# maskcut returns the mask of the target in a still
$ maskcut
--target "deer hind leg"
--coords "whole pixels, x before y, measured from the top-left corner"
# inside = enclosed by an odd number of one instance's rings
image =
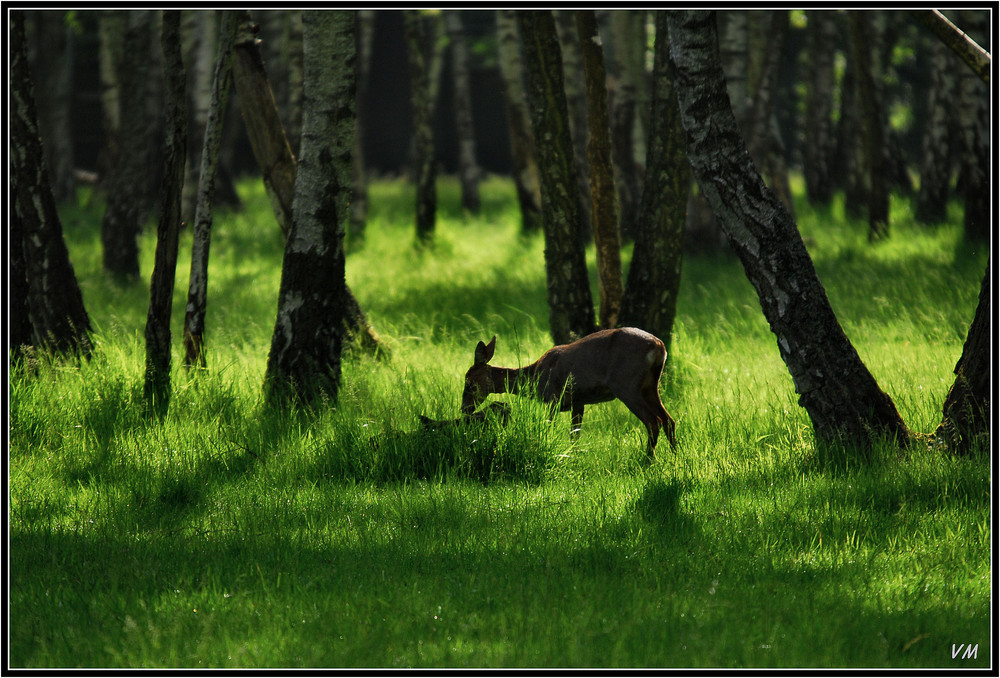
[[[676,452],[677,443],[675,430],[676,426],[675,422],[663,405],[659,395],[659,382],[666,355],[662,359],[656,361],[650,368],[648,375],[641,385],[640,392],[648,407],[654,414],[664,429],[672,450]]]
[[[626,406],[644,425],[647,431],[647,454],[650,458],[654,458],[654,452],[661,426],[660,419],[655,409],[651,408],[645,397],[640,393],[638,394],[624,394],[617,396]]]

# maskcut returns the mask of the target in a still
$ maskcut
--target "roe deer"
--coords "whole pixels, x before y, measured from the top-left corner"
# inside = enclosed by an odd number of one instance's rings
[[[487,345],[480,341],[475,349],[474,364],[466,373],[461,410],[469,415],[492,393],[528,393],[562,411],[572,410],[572,432],[578,431],[581,423],[585,405],[619,399],[645,425],[648,434],[647,453],[652,459],[661,427],[664,428],[672,449],[676,450],[675,422],[663,406],[658,394],[658,385],[666,355],[664,344],[654,335],[636,328],[620,328],[598,331],[569,344],[555,346],[547,351],[535,362],[523,368],[494,367],[488,364],[494,354],[496,336]]]

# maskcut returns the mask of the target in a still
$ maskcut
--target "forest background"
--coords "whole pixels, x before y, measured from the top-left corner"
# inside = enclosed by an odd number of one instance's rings
[[[69,186],[62,202],[64,226],[80,225],[78,233],[68,232],[70,254],[93,314],[98,357],[79,367],[79,380],[43,358],[34,375],[12,375],[11,458],[13,544],[21,547],[21,572],[38,569],[40,577],[17,578],[12,591],[15,612],[33,606],[49,595],[55,581],[74,600],[69,614],[30,615],[17,644],[34,665],[112,662],[193,665],[201,651],[184,642],[188,624],[161,593],[166,579],[183,581],[194,598],[226,586],[227,572],[238,571],[248,552],[257,563],[260,587],[243,584],[245,612],[277,590],[286,607],[300,608],[304,565],[270,555],[273,539],[308,542],[308,561],[327,563],[330,551],[347,545],[386,565],[402,556],[435,553],[443,540],[465,543],[458,553],[445,549],[418,579],[434,588],[436,597],[457,595],[455,587],[440,588],[442,574],[457,562],[474,562],[512,547],[494,542],[496,527],[524,532],[527,539],[519,549],[524,553],[540,555],[546,573],[554,572],[564,602],[579,585],[590,590],[608,585],[607,575],[625,565],[619,558],[633,552],[644,569],[668,555],[683,541],[691,555],[727,539],[720,552],[750,549],[752,554],[711,577],[708,595],[714,596],[726,575],[733,579],[733,598],[720,609],[702,608],[696,616],[714,632],[724,623],[722,611],[755,585],[773,586],[782,573],[808,571],[815,565],[832,578],[817,581],[809,575],[812,611],[836,612],[846,622],[866,595],[877,602],[866,630],[809,659],[806,637],[813,640],[823,629],[801,634],[783,660],[761,651],[801,624],[785,588],[774,604],[762,603],[763,624],[753,632],[765,639],[757,643],[729,632],[719,648],[708,650],[709,633],[693,633],[701,657],[684,659],[685,644],[654,652],[639,632],[640,621],[654,612],[637,599],[643,589],[682,585],[686,574],[695,579],[707,576],[693,561],[678,569],[677,580],[661,574],[633,579],[632,604],[610,623],[624,633],[607,629],[603,605],[574,607],[564,614],[547,615],[544,607],[489,604],[466,614],[458,622],[467,646],[437,646],[429,656],[412,624],[384,625],[390,647],[407,647],[398,657],[354,646],[345,653],[305,652],[310,635],[281,634],[277,644],[246,642],[246,621],[218,638],[231,654],[208,659],[213,665],[305,664],[942,664],[945,652],[921,651],[921,643],[943,635],[942,622],[975,636],[984,621],[990,512],[984,462],[911,451],[903,464],[894,462],[893,445],[868,453],[869,464],[861,464],[850,453],[832,455],[813,441],[780,362],[769,367],[755,363],[759,354],[774,351],[756,304],[708,208],[691,198],[686,210],[686,289],[682,285],[676,341],[679,342],[666,382],[664,401],[685,411],[682,427],[699,461],[666,463],[644,471],[626,449],[634,434],[626,413],[616,411],[584,430],[595,438],[578,445],[531,423],[481,432],[485,445],[458,438],[427,437],[411,431],[417,413],[453,417],[460,378],[475,342],[499,323],[513,329],[514,360],[528,361],[546,347],[545,308],[540,298],[520,291],[545,288],[537,266],[546,255],[537,236],[525,255],[517,227],[523,224],[525,203],[511,199],[510,186],[489,179],[482,186],[484,208],[469,208],[465,180],[458,189],[444,178],[439,188],[441,213],[432,253],[400,250],[413,188],[406,181],[370,179],[372,212],[348,237],[355,264],[347,268],[361,304],[392,351],[390,363],[361,356],[347,366],[338,412],[320,413],[317,419],[263,412],[259,430],[235,424],[236,418],[250,421],[257,407],[265,350],[248,356],[247,345],[267,343],[266,332],[234,328],[232,316],[214,327],[224,340],[212,355],[230,365],[214,378],[189,382],[175,370],[173,388],[197,408],[213,400],[224,409],[185,420],[176,404],[157,429],[136,415],[142,344],[131,333],[142,325],[122,307],[124,299],[143,312],[143,285],[116,281],[96,263],[102,255],[95,239],[106,189],[100,162],[107,141],[93,141],[94,120],[77,104],[102,98],[86,94],[86,78],[70,77],[76,89],[34,88],[41,101],[67,96],[73,113],[62,124],[84,133],[69,133],[70,181],[50,162],[52,186]],[[830,19],[827,38],[851,29],[844,12],[719,13],[723,65],[731,67],[743,54],[748,65],[773,63],[770,80],[744,72],[748,108],[770,104],[765,148],[775,148],[772,133],[780,129],[776,170],[773,164],[759,163],[775,172],[767,177],[793,213],[832,297],[838,272],[859,280],[870,274],[874,261],[894,261],[895,276],[879,277],[873,283],[912,291],[919,278],[901,273],[918,265],[942,277],[939,293],[960,285],[970,293],[944,302],[941,298],[914,301],[916,307],[949,308],[950,316],[908,317],[905,329],[889,318],[906,314],[890,303],[878,317],[902,334],[930,334],[933,347],[922,343],[912,351],[930,372],[899,377],[908,384],[931,379],[936,397],[916,404],[890,388],[912,431],[933,431],[935,406],[939,421],[947,380],[975,310],[975,289],[988,253],[988,219],[969,219],[988,184],[976,184],[973,170],[986,139],[983,91],[968,79],[964,67],[917,23],[893,12],[869,12],[884,128],[886,177],[893,193],[889,231],[873,237],[872,222],[862,227],[870,183],[857,124],[864,107],[851,99],[854,52],[831,49],[832,92],[826,109],[830,186],[827,198],[816,196],[814,133],[806,122],[813,88],[805,74],[818,70],[813,64],[815,50],[802,49],[823,19]],[[368,83],[358,87],[358,112],[367,166],[378,173],[404,173],[412,166],[408,79],[400,74],[407,16],[373,11]],[[471,97],[478,165],[498,173],[509,171],[511,154],[503,142],[507,120],[493,120],[505,108],[492,60],[496,25],[490,12],[463,12],[457,34],[468,36],[474,73]],[[262,237],[270,208],[259,187],[248,176],[258,166],[250,144],[239,136],[244,127],[232,111],[238,110],[239,96],[227,113],[219,176],[229,178],[229,199],[239,202],[244,233],[260,245],[266,261],[270,247],[272,266],[249,273],[237,265],[213,263],[212,280],[234,274],[256,287],[270,278],[276,295],[275,253],[281,250],[280,231],[270,246]],[[61,73],[78,68],[94,55],[73,42],[94,40],[100,18],[95,12],[29,13],[29,36],[44,45],[58,45],[57,35],[69,37],[69,50],[43,49],[33,59],[37,72]],[[285,128],[295,146],[295,12],[260,13],[265,61]],[[161,557],[151,541],[167,536],[167,545],[200,534],[207,543],[163,568],[155,567],[133,587],[112,572],[116,593],[99,602],[82,592],[93,581],[95,560],[79,555],[110,547],[134,566]],[[727,414],[721,420],[706,410],[716,377],[694,378],[699,345],[728,345],[756,368],[745,373],[767,384],[762,400],[743,402],[740,388],[721,399]],[[435,160],[441,170],[461,173],[459,143],[450,132],[462,126],[448,118],[458,107],[448,69],[453,62],[428,48],[430,82],[440,87],[435,99]],[[615,648],[608,654],[561,643],[542,649],[491,638],[490,629],[512,623],[520,640],[526,629],[549,624],[566,640],[577,625]],[[649,107],[636,86],[631,118],[621,112],[626,87],[608,88],[634,167],[643,167],[644,109]],[[866,631],[883,640],[890,616],[913,608],[905,600],[919,583],[930,586],[928,578],[965,582],[950,590],[943,582],[940,595],[925,599],[924,612],[886,643],[860,639]],[[247,490],[265,497],[272,482],[287,483],[291,505],[284,527],[264,535],[243,525],[276,514],[247,503]],[[305,589],[318,585],[327,609],[373,604],[367,596],[340,598],[344,582],[365,580],[359,570],[329,571]],[[506,243],[502,249],[520,253],[499,268],[483,264],[480,284],[464,269],[449,268],[452,259],[469,262],[483,255],[468,241]],[[350,523],[353,510],[375,512],[381,525],[365,535],[342,536],[327,515],[334,497],[352,497],[334,512]],[[617,14],[634,14],[625,29],[651,47],[652,23],[643,13],[598,13],[609,55],[617,44],[632,44],[612,36]],[[767,538],[747,544],[737,526],[746,520],[801,523],[773,544]],[[124,625],[93,646],[80,622],[92,613],[124,619]],[[490,529],[470,532],[453,519],[514,506],[513,524],[489,520]],[[900,539],[930,555],[916,584],[905,575]],[[388,514],[401,516],[398,527],[415,518],[414,510],[433,526],[430,541],[396,533]],[[156,139],[163,136],[158,116],[143,115],[148,142],[141,169],[167,164],[155,158]],[[668,609],[662,632],[671,637],[681,629],[691,598]],[[893,340],[864,359],[876,373],[895,368],[887,355],[900,347]],[[144,213],[153,214],[158,186],[167,181],[155,172],[142,172],[148,184]],[[844,592],[830,583],[850,571],[862,592],[845,606]],[[138,238],[143,273],[151,269],[154,240],[148,230]],[[156,102],[156,49],[151,49],[144,102]],[[760,505],[761,491],[777,480],[786,493],[767,510]],[[247,316],[266,328],[276,297],[264,297],[260,308]],[[933,170],[944,168],[945,198],[928,198]],[[782,27],[781,50],[755,42],[769,27]],[[83,427],[79,441],[53,445],[52,431]],[[626,59],[608,57],[612,85],[630,79],[624,74]],[[45,120],[58,104],[39,104],[43,140],[59,137]],[[491,575],[510,585],[523,574],[513,562]],[[411,276],[405,268],[428,264],[440,274],[438,281]],[[124,637],[142,639],[139,655],[112,651]],[[560,545],[549,530],[570,527],[583,538]],[[441,40],[426,43],[446,45],[443,16],[424,14],[422,23],[438,22]],[[939,111],[946,103],[965,113],[946,119],[941,133]],[[529,404],[516,418],[542,422],[546,418]],[[202,25],[195,12],[185,13],[188,38]],[[386,308],[409,298],[410,313],[400,318]],[[65,408],[51,408],[49,388],[62,389]],[[565,565],[586,557],[585,581]],[[716,311],[698,315],[708,299],[727,299]],[[388,604],[392,608],[428,600],[401,600],[399,586]],[[650,78],[652,49],[641,58],[639,72]],[[764,580],[757,576],[761,556],[770,559],[772,569]],[[219,238],[236,213],[219,212]],[[749,492],[737,489],[751,478],[769,481]],[[984,14],[961,17],[972,34]],[[844,565],[863,555],[869,565],[856,571]],[[623,255],[628,264],[628,223],[623,217]],[[100,524],[97,536],[80,534],[81,525]],[[911,509],[931,504],[930,516],[921,520]],[[421,308],[415,298],[451,299]],[[727,526],[711,527],[714,505]],[[521,601],[539,593],[521,588],[513,597]],[[55,33],[44,34],[46,21],[57,17]],[[957,88],[951,97],[942,97],[942,82]],[[464,484],[469,477],[486,483],[482,490]],[[740,82],[740,72],[726,72],[729,85]],[[54,72],[38,55],[56,56]],[[607,501],[617,517],[609,533]],[[247,242],[236,258],[249,265]],[[347,422],[380,431],[374,438]],[[772,82],[775,88],[762,98],[761,82]],[[710,326],[716,335],[698,336],[696,328]],[[162,440],[162,452],[146,449],[150,441]],[[987,642],[977,643],[984,660],[990,656]],[[187,42],[185,63],[198,62]],[[51,635],[50,626],[65,629],[60,640]],[[725,41],[748,27],[742,41]],[[588,265],[593,271],[595,251],[588,247]],[[856,338],[864,325],[853,325],[848,333]],[[459,580],[479,591],[481,581]],[[211,574],[208,563],[219,562],[221,571]],[[758,421],[761,412],[785,413]],[[863,507],[876,508],[874,516],[863,517]],[[823,534],[835,544],[823,551]],[[628,194],[619,175],[619,197]],[[150,12],[150,32],[159,18]],[[928,216],[928,206],[946,208]],[[220,306],[250,309],[239,302]],[[760,442],[776,435],[776,446]],[[238,547],[228,540],[243,533]],[[104,129],[110,124],[96,107]],[[695,349],[685,357],[685,340]],[[756,335],[759,343],[738,343]],[[589,510],[601,504],[599,519]],[[648,542],[650,527],[660,536]],[[306,505],[319,498],[322,508]]]

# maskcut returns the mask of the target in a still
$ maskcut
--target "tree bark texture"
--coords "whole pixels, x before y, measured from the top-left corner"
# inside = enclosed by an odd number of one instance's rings
[[[691,184],[690,166],[687,159],[677,99],[669,69],[669,42],[666,10],[657,10],[655,14],[656,29],[652,96],[645,181],[636,224],[634,249],[623,300],[620,322],[622,326],[635,326],[650,332],[663,341],[670,356],[671,338],[680,284],[686,206]]]
[[[296,170],[296,161],[282,124],[275,99],[268,79],[259,45],[261,41],[255,37],[259,28],[244,13],[235,39],[232,65],[234,89],[240,102],[246,128],[255,156],[261,168],[265,188],[282,231],[286,238],[290,229],[291,201],[293,195]]]
[[[476,146],[472,110],[468,49],[465,39],[460,10],[444,10],[445,24],[451,49],[454,89],[454,105],[456,128],[459,146],[458,152],[459,174],[462,208],[476,214],[480,210],[479,178],[480,172],[476,158]]]
[[[166,119],[164,147],[164,179],[160,193],[160,205],[154,268],[151,283],[151,297],[145,330],[146,362],[144,385],[144,398],[150,411],[162,418],[167,412],[170,396],[171,342],[170,322],[175,279],[187,139],[187,126],[184,65],[182,61],[180,39],[180,12],[176,10],[164,11],[161,39],[164,72]]]
[[[577,184],[581,219],[579,231],[582,239],[589,242],[593,232],[589,207],[590,199],[589,167],[586,151],[587,129],[585,87],[581,53],[576,28],[574,10],[552,10],[563,67],[563,85],[569,120],[569,131],[573,147],[573,159]]]
[[[878,81],[881,71],[872,58],[873,40],[867,11],[850,11],[848,15],[851,47],[857,91],[857,100],[860,104],[862,129],[864,140],[864,160],[868,178],[867,202],[869,225],[869,240],[873,241],[889,236],[889,190],[886,175],[885,125],[881,87]]]
[[[595,238],[599,295],[599,324],[602,329],[614,328],[617,324],[621,305],[622,283],[617,195],[612,164],[612,149],[604,55],[594,10],[577,10],[575,15],[585,79],[588,131],[587,156],[590,173],[591,219]]]
[[[222,131],[232,74],[232,47],[239,19],[233,11],[223,10],[219,29],[218,52],[215,58],[209,103],[203,130],[203,135],[193,229],[191,265],[184,331],[185,365],[205,367],[206,363],[203,345],[207,299],[208,267],[213,216],[215,185]]]
[[[496,10],[499,69],[503,84],[503,92],[511,142],[514,179],[521,216],[522,231],[527,234],[541,229],[541,204],[538,169],[535,157],[535,146],[525,95],[521,54],[521,47],[514,10]]]
[[[261,170],[275,216],[287,241],[291,222],[297,164],[283,129],[256,38],[257,27],[251,23],[248,15],[243,12],[234,45],[232,68],[234,87],[254,153]],[[368,351],[377,355],[389,355],[389,350],[380,340],[378,334],[368,322],[353,293],[348,287],[345,300],[349,333]]]
[[[49,183],[42,142],[38,128],[24,29],[24,12],[12,11],[11,18],[10,104],[11,122],[10,157],[14,211],[10,226],[11,237],[20,239],[12,247],[15,258],[19,248],[23,259],[22,279],[12,281],[16,292],[19,285],[26,285],[25,303],[34,343],[56,352],[89,357],[92,347],[89,335],[90,323],[63,237],[62,227]],[[15,319],[15,328],[25,329],[25,318]],[[16,265],[11,275],[19,276]]]
[[[117,279],[123,281],[136,281],[140,275],[137,237],[151,205],[148,199],[152,180],[149,169],[153,154],[149,149],[154,143],[145,109],[150,93],[150,73],[149,62],[143,54],[148,44],[154,40],[152,11],[141,10],[128,13],[128,25],[124,39],[119,81],[119,119],[118,148],[107,184],[108,196],[102,223],[103,262],[105,270]]]
[[[829,10],[808,10],[807,38],[810,44],[808,55],[808,71],[806,75],[806,115],[805,126],[806,142],[804,148],[804,175],[808,199],[812,205],[828,205],[833,195],[833,186],[830,174],[830,158],[832,139],[832,106],[834,90],[834,53],[836,32],[832,14]]]
[[[919,188],[916,200],[915,217],[920,223],[930,224],[945,222],[947,215],[947,205],[953,168],[952,151],[958,139],[953,121],[958,114],[957,107],[958,100],[953,55],[943,43],[936,41],[931,45],[929,54],[931,83],[928,96],[928,111],[922,144]]]
[[[759,297],[762,309],[777,340],[779,351],[792,376],[799,399],[812,421],[817,440],[825,444],[841,444],[864,450],[877,438],[884,438],[904,444],[910,436],[890,397],[878,386],[839,325],[797,229],[787,211],[755,171],[727,101],[725,80],[719,61],[714,15],[703,11],[680,11],[669,13],[670,53],[691,166]]]
[[[990,323],[991,317],[990,280],[990,264],[989,262],[982,283],[976,312],[964,345],[962,354],[955,368],[956,379],[945,399],[942,422],[935,433],[937,443],[959,454],[968,454],[977,449],[989,450],[990,387]]]
[[[277,317],[264,381],[268,398],[312,403],[323,396],[336,402],[340,377],[340,360],[345,331],[346,307],[344,238],[348,221],[352,166],[351,157],[355,127],[355,18],[352,11],[306,11],[304,18],[304,90],[301,158],[296,177],[292,226],[285,248]]]
[[[436,171],[432,120],[435,100],[432,96],[430,75],[427,52],[431,38],[427,34],[420,10],[405,10],[404,15],[405,29],[410,76],[414,131],[414,173],[416,184],[416,234],[418,243],[426,243],[432,240],[436,218]]]
[[[542,214],[545,242],[547,293],[550,312],[550,331],[556,344],[567,343],[595,331],[594,310],[579,227],[581,210],[575,175],[559,45],[552,13],[548,11],[517,11],[518,26],[523,41],[527,88],[541,181]]]

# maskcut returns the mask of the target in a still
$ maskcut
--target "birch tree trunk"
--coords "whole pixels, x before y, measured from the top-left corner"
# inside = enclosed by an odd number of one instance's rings
[[[611,136],[604,56],[594,10],[575,11],[576,22],[585,78],[588,131],[587,156],[590,174],[591,218],[594,230],[598,275],[600,328],[609,329],[617,325],[621,305],[622,287],[617,193],[613,173]]]
[[[550,331],[556,344],[567,343],[595,331],[594,310],[579,227],[581,215],[573,158],[559,44],[552,13],[548,11],[517,11],[518,28],[523,39],[527,89],[541,180],[542,216],[545,239],[547,293],[550,312]]]
[[[215,10],[203,11],[187,11],[182,18],[182,31],[185,57],[188,64],[188,90],[192,127],[189,137],[191,143],[188,151],[181,213],[183,221],[190,223],[194,220],[200,179],[199,175],[202,162],[203,141],[208,121],[213,79],[213,65],[215,60],[218,28]]]
[[[144,397],[148,409],[161,419],[167,412],[170,396],[171,344],[170,324],[176,267],[187,139],[187,126],[184,69],[181,56],[180,33],[180,13],[177,9],[163,12],[161,42],[163,56],[166,114],[164,150],[164,179],[160,193],[160,206],[154,269],[151,282],[151,297],[145,330],[146,362],[144,385]]]
[[[818,442],[829,445],[842,445],[866,451],[877,438],[892,440],[903,446],[910,436],[890,397],[881,390],[840,327],[796,227],[785,208],[756,173],[727,101],[725,80],[719,60],[714,15],[707,11],[676,11],[669,15],[670,49],[688,152],[693,170],[757,293],[764,313],[777,340],[779,351],[793,379],[800,402],[810,416]]]
[[[148,167],[151,154],[149,148],[153,141],[149,136],[149,124],[145,109],[150,91],[149,61],[145,57],[144,52],[154,36],[152,11],[141,10],[128,13],[128,27],[125,34],[119,82],[120,122],[117,151],[114,164],[107,182],[108,196],[101,229],[104,269],[118,280],[133,281],[140,277],[137,239],[142,223],[151,207],[148,201],[150,178]]]
[[[302,402],[310,404],[323,397],[336,401],[340,380],[340,361],[347,319],[344,238],[349,215],[351,156],[355,126],[355,17],[352,11],[305,11],[303,23],[304,85],[301,157],[295,183],[292,226],[285,248],[276,322],[265,377],[265,390],[270,402]]]
[[[9,153],[14,207],[9,224],[14,265],[11,272],[14,291],[24,290],[23,303],[15,296],[14,313],[26,308],[27,318],[16,319],[13,328],[24,342],[24,332],[30,327],[33,342],[55,352],[88,356],[91,352],[90,323],[63,237],[62,227],[49,183],[41,137],[38,129],[30,69],[28,64],[23,11],[13,11],[10,15],[11,60],[10,65],[10,89],[11,136]],[[22,264],[16,262],[20,251]]]
[[[255,156],[260,167],[275,216],[287,241],[291,224],[297,164],[281,122],[265,69],[256,36],[257,27],[250,22],[249,14],[242,10],[233,53],[233,84]],[[379,335],[369,323],[354,295],[348,287],[345,300],[349,332],[365,350],[380,356],[389,356],[389,349],[379,340]]]
[[[958,140],[953,120],[957,115],[957,97],[955,73],[958,65],[953,62],[953,56],[947,46],[933,38],[929,48],[930,71],[930,84],[928,96],[928,112],[922,144],[919,188],[916,200],[915,217],[919,222],[928,224],[945,222],[953,167],[952,150]]]
[[[368,210],[367,174],[364,149],[364,136],[369,78],[375,20],[375,10],[359,10],[357,14],[357,81],[356,108],[357,114],[354,153],[353,151],[351,217],[348,229],[349,239],[363,240]]]
[[[218,52],[215,60],[210,97],[204,126],[193,229],[192,254],[188,296],[185,318],[184,342],[186,367],[198,366],[205,367],[206,361],[203,345],[207,299],[208,266],[214,203],[215,185],[222,131],[232,74],[232,46],[236,35],[237,17],[234,12],[223,10],[219,29]]]
[[[520,41],[514,10],[496,10],[499,70],[502,78],[504,99],[510,135],[514,177],[521,217],[522,231],[528,233],[537,231],[541,226],[541,204],[538,169],[535,157],[535,146],[524,88]]]
[[[691,183],[690,167],[684,148],[684,131],[681,125],[677,99],[669,69],[669,42],[666,10],[657,10],[655,14],[656,29],[652,95],[645,181],[636,224],[634,248],[619,321],[622,326],[635,326],[652,333],[664,342],[669,354],[680,282],[686,205]]]
[[[416,185],[416,234],[418,243],[427,243],[432,240],[436,218],[436,173],[433,132],[433,108],[435,99],[432,95],[431,78],[426,50],[429,40],[426,34],[419,10],[405,10],[404,17],[410,76],[414,131],[414,173]]]
[[[476,148],[471,99],[468,50],[459,10],[445,10],[445,23],[451,49],[454,87],[454,106],[459,147],[459,176],[461,188],[461,203],[463,208],[474,214],[480,210],[479,179],[480,172],[476,159]]]
[[[577,183],[580,218],[579,231],[581,239],[588,242],[592,236],[593,230],[589,208],[590,200],[589,166],[586,153],[587,129],[585,87],[581,54],[573,10],[552,10],[562,62],[563,89],[568,113],[569,131],[572,142],[575,173]]]
[[[873,241],[889,236],[889,193],[886,175],[886,164],[885,137],[881,88],[876,81],[880,73],[872,58],[872,34],[867,13],[863,11],[849,11],[848,16],[850,28],[850,38],[858,100],[861,110],[861,124],[864,140],[864,160],[868,178],[867,202],[869,225],[869,240]]]
[[[808,10],[807,38],[811,44],[808,53],[808,72],[806,76],[806,117],[805,126],[806,142],[804,146],[804,174],[808,198],[812,205],[826,205],[832,200],[833,188],[830,172],[830,156],[832,140],[832,109],[835,73],[834,67],[835,26],[830,10]]]

